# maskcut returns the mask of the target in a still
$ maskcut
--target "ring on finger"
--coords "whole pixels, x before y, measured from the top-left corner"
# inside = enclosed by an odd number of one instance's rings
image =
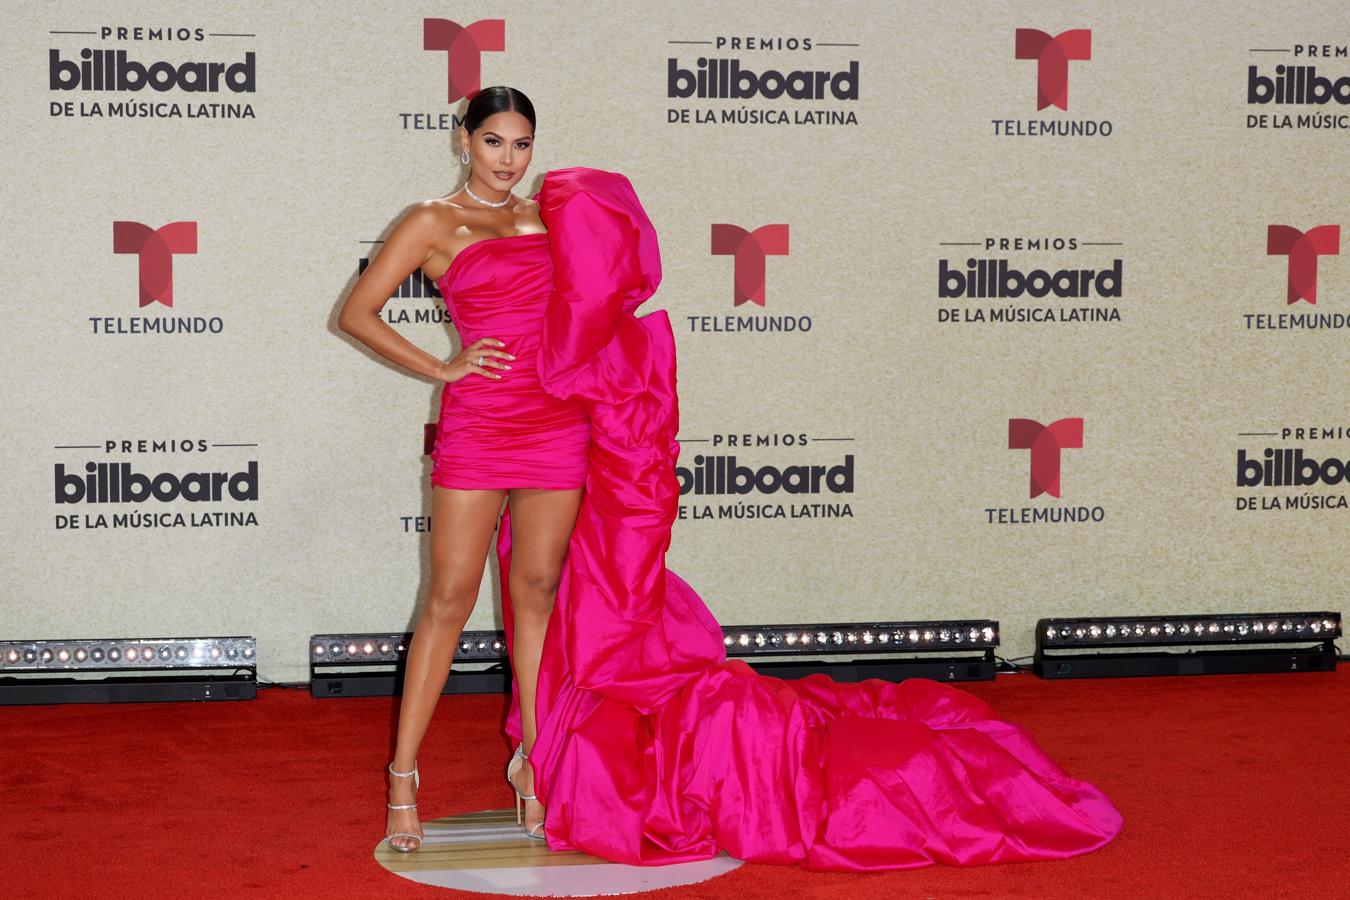
[[[484,358],[481,354],[477,359],[477,366],[481,368],[484,364]]]

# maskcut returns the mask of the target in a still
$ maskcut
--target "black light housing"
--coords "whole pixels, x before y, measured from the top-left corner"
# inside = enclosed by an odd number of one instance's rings
[[[999,644],[999,624],[992,619],[935,621],[726,626],[722,628],[728,656],[745,658],[760,673],[782,678],[793,678],[820,672],[842,681],[856,681],[872,677],[896,681],[912,676],[948,681],[993,680],[997,667],[994,650]],[[855,657],[848,660],[833,659],[842,653]]]
[[[319,698],[346,696],[386,696],[400,693],[402,689],[403,668],[412,637],[409,633],[336,633],[312,635],[309,642],[310,688],[312,696]],[[447,694],[504,692],[510,687],[510,672],[504,631],[463,631],[456,648],[454,663],[443,692]],[[464,663],[483,664],[465,669]]]
[[[995,620],[973,620],[730,626],[722,627],[728,657],[745,657],[756,671],[782,678],[794,678],[822,671],[843,682],[875,677],[895,681],[917,676],[949,681],[992,680],[997,667],[993,651],[999,644],[999,626]],[[391,695],[402,691],[402,670],[412,635],[391,633],[335,633],[312,635],[309,642],[310,688],[314,697]],[[455,661],[443,693],[495,693],[509,690],[511,673],[504,631],[464,631],[456,648]],[[836,659],[842,654],[863,658]]]
[[[256,640],[247,636],[224,637],[33,640],[0,641],[0,705],[175,701],[240,700],[256,698]]]
[[[1035,670],[1043,678],[1109,677],[1335,670],[1337,659],[1336,640],[1343,634],[1340,612],[1296,612],[1117,617],[1046,618],[1037,622]],[[1153,648],[1192,648],[1181,652]]]

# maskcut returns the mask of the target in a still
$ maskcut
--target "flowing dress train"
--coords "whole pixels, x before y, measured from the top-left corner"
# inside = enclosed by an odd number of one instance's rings
[[[1118,834],[1122,817],[1098,788],[1065,774],[1021,726],[999,719],[991,706],[960,689],[927,679],[838,683],[821,674],[790,681],[759,675],[739,660],[727,660],[720,626],[694,590],[664,564],[678,503],[676,355],[667,312],[634,315],[662,278],[657,235],[626,177],[585,167],[550,171],[538,196],[553,265],[553,287],[543,318],[536,366],[545,392],[585,408],[591,441],[585,489],[545,639],[536,700],[538,736],[530,755],[551,850],[575,849],[629,864],[659,864],[707,858],[721,849],[740,859],[852,871],[1067,858],[1099,848]],[[510,509],[502,519],[496,548],[503,573],[510,572]],[[514,692],[506,730],[514,741],[521,736],[518,694]],[[508,644],[513,628],[507,577],[501,579]]]

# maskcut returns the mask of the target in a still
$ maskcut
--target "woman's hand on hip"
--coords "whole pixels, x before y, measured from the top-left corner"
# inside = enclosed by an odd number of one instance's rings
[[[454,357],[442,365],[441,370],[438,375],[442,381],[449,383],[457,382],[470,374],[500,380],[502,376],[496,369],[510,370],[512,368],[506,361],[515,359],[515,355],[505,352],[503,342],[493,338],[481,338],[464,348]]]

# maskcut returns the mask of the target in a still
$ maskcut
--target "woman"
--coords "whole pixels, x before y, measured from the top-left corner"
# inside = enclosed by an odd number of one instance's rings
[[[542,392],[580,412],[590,429],[584,487],[564,556],[533,684],[518,678],[506,729],[528,755],[520,787],[546,806],[544,836],[552,850],[576,849],[629,864],[658,864],[706,858],[723,849],[740,859],[852,871],[1063,858],[1097,849],[1120,830],[1121,817],[1101,791],[1064,773],[1019,726],[998,719],[989,706],[958,689],[925,679],[838,684],[820,674],[789,682],[756,674],[741,660],[727,660],[720,627],[696,592],[663,564],[677,508],[678,405],[673,334],[665,311],[634,315],[661,280],[656,232],[626,178],[615,173],[573,167],[549,172],[537,197],[553,283],[536,325],[532,371]],[[485,283],[527,299],[539,288],[519,273],[521,248],[500,244],[457,263],[447,283],[451,307],[458,310],[461,290]],[[537,624],[536,594],[516,595],[524,584],[513,577],[503,582],[503,619],[513,653]],[[503,571],[513,572],[521,555],[533,552],[513,497],[499,530],[496,550]]]
[[[341,328],[380,354],[416,373],[443,380],[440,420],[433,457],[431,581],[409,649],[391,777],[387,834],[394,849],[409,852],[421,843],[422,831],[415,810],[416,754],[446,680],[458,639],[475,603],[492,534],[505,496],[513,514],[515,557],[503,573],[514,601],[514,631],[510,654],[519,695],[524,700],[523,739],[508,777],[525,806],[523,823],[528,834],[542,839],[543,808],[534,798],[527,755],[534,738],[533,694],[544,633],[585,478],[589,440],[586,418],[579,405],[543,393],[534,369],[540,318],[552,284],[546,238],[536,202],[514,196],[511,189],[524,178],[532,154],[535,114],[528,98],[512,88],[496,87],[481,91],[469,102],[459,137],[469,176],[460,192],[418,204],[401,219],[351,291],[338,321]],[[446,363],[417,348],[379,318],[380,308],[414,269],[419,268],[441,288],[465,348]],[[493,286],[503,267],[511,271],[504,291]]]

